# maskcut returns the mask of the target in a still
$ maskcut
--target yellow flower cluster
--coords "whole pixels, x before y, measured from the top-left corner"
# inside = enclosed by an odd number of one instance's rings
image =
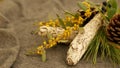
[[[83,24],[83,20],[85,20],[80,16],[77,18],[74,17],[72,20],[72,23],[76,24],[80,25],[78,24]]]
[[[83,24],[84,19],[80,16],[76,18],[77,17],[72,16],[70,17],[66,17],[65,21],[64,22],[65,26],[66,25],[66,21],[70,23],[79,25]]]
[[[68,28],[64,31],[62,36],[64,40],[70,37],[71,32],[70,27],[66,27]]]
[[[88,9],[85,11],[85,15],[87,18],[91,16],[92,13],[90,9]]]
[[[41,26],[45,25],[46,26],[50,26],[54,27],[59,26],[59,22],[57,18],[56,20],[50,20],[47,22],[39,22],[39,26]]]
[[[85,15],[87,18],[91,16],[92,12],[91,11],[91,7],[89,3],[85,1],[83,2],[82,2],[87,8],[86,12],[85,10]]]
[[[44,53],[42,52],[46,49],[50,48],[54,46],[62,39],[64,39],[64,40],[68,38],[69,37],[71,32],[70,27],[66,27],[68,28],[62,33],[64,34],[59,35],[55,38],[53,38],[49,40],[47,41],[49,42],[44,41],[42,46],[41,44],[37,49],[37,54],[41,54],[40,55]]]
[[[72,28],[72,30],[76,30],[75,31],[79,30],[79,25],[75,24],[74,25]]]
[[[78,31],[79,30],[79,26],[82,25],[85,19],[84,19],[80,16],[66,16],[65,19],[62,19],[64,24],[66,28],[64,32],[62,33],[64,34],[61,34],[57,35],[57,37],[49,39],[48,41],[44,41],[42,45],[38,46],[37,50],[37,54],[41,54],[40,55],[44,53],[42,52],[46,49],[50,48],[54,46],[58,43],[59,43],[60,40],[65,40],[69,38],[71,34],[72,31]],[[39,25],[42,26],[44,25],[45,26],[59,27],[60,26],[60,22],[57,18],[56,20],[51,20],[47,22],[40,22]],[[86,3],[88,2],[83,2],[83,4],[89,9],[86,10],[84,15],[87,17],[90,17],[91,15],[90,4]],[[68,26],[67,24],[72,24],[72,26]]]
[[[64,20],[63,19],[64,25],[68,26],[66,24],[68,21],[69,23],[74,25],[75,24],[79,25],[83,24],[84,19],[80,16],[76,18],[77,17],[72,16],[70,17],[66,16]],[[55,27],[59,27],[60,26],[59,21],[58,19],[54,20],[50,20],[47,22],[39,22],[39,26],[48,26],[49,27],[50,26]]]
[[[53,38],[49,40],[47,41],[49,42],[45,41],[44,40],[43,45],[38,46],[37,49],[37,54],[41,54],[39,55],[43,54],[43,52],[44,50],[52,47],[57,44],[57,42],[58,38],[54,39],[56,38]]]
[[[49,41],[45,41],[44,40],[43,45],[38,46],[37,49],[37,54],[41,54],[40,55],[44,53],[42,52],[46,49],[50,48],[54,46],[58,43],[59,43],[60,40],[65,40],[70,37],[71,33],[71,31],[79,30],[79,25],[81,25],[83,23],[84,19],[80,16],[76,18],[74,16],[68,17],[66,15],[66,19],[62,22],[64,22],[64,25],[66,25],[66,22],[71,21],[68,23],[72,23],[74,25],[72,27],[68,26],[66,26],[66,28],[64,32],[62,32],[64,33],[56,36],[58,37],[47,40]],[[52,26],[55,27],[60,25],[58,23],[60,22],[58,20],[52,21],[54,20],[50,20],[50,21],[45,23],[41,22],[38,24],[41,26],[45,25],[46,26]],[[57,23],[57,24],[56,25],[56,23]]]
[[[43,53],[44,48],[41,44],[41,46],[37,47],[37,54],[38,54],[42,55]]]

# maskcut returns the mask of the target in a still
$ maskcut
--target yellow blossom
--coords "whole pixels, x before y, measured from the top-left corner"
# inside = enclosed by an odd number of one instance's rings
[[[52,38],[53,42],[55,39],[56,38]]]
[[[62,34],[64,35],[64,39],[66,39],[67,35],[67,33],[65,32]]]
[[[87,9],[85,12],[85,16],[88,17],[90,17],[92,13],[90,10],[91,9]]]
[[[59,22],[58,18],[57,20],[56,18],[55,22]]]
[[[66,25],[66,20],[63,20],[64,25]]]
[[[60,39],[58,36],[55,40],[55,41],[59,41]]]
[[[79,29],[79,25],[75,24],[74,23],[73,30],[78,30]]]
[[[38,54],[40,54],[41,56],[42,53],[43,52],[38,50],[37,53]]]
[[[46,24],[47,27],[49,27],[49,24]]]
[[[37,54],[41,54],[39,55],[43,54],[43,49],[44,49],[43,45],[39,45],[41,46],[37,47]]]
[[[50,48],[50,43],[46,45],[45,48],[46,49]]]
[[[40,45],[40,46],[36,48],[39,50],[43,49],[43,45]]]
[[[57,42],[55,41],[51,42],[53,43],[53,46],[57,44]]]
[[[66,21],[71,21],[71,18],[67,16],[66,17]]]
[[[55,25],[58,26],[60,26],[59,21],[57,18],[55,21]]]
[[[43,26],[43,22],[41,22],[40,21],[39,26]]]
[[[50,38],[49,43],[52,43],[52,40]]]
[[[42,43],[45,45],[48,43],[45,41]]]
[[[56,25],[54,24],[52,24],[52,27],[56,27]]]
[[[83,24],[84,19],[80,16],[79,16],[78,20],[78,24]]]
[[[52,42],[50,45],[49,43],[49,48],[53,47],[53,46]]]
[[[67,26],[66,29],[69,30],[70,28],[70,26]]]
[[[76,18],[74,17],[73,15],[71,18],[72,20]]]

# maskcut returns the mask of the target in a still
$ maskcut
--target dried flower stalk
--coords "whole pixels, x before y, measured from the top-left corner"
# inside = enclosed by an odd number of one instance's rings
[[[64,30],[65,31],[63,28],[59,27],[55,27],[45,26],[41,26],[39,29],[38,35],[43,36],[47,36],[49,34],[53,37],[57,37],[57,35],[62,34],[63,34]],[[72,31],[71,34],[71,36],[65,40],[67,41],[62,43],[70,43],[75,37],[78,33],[77,29],[76,31]],[[62,40],[61,39],[61,41],[62,41]]]

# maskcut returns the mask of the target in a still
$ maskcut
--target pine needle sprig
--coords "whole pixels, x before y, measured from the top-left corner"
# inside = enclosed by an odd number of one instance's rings
[[[110,43],[107,39],[105,29],[106,29],[105,26],[102,26],[98,31],[95,37],[94,38],[91,42],[89,47],[88,48],[88,49],[85,54],[84,53],[83,59],[87,60],[87,61],[91,59],[94,64],[97,62],[97,58],[100,57],[102,58],[100,59],[106,60],[104,59],[109,59],[109,61],[110,61],[114,64],[120,64],[120,57],[119,59],[120,55],[120,49],[119,49],[115,47],[116,45]]]
[[[96,35],[92,41],[91,41],[90,45],[87,50],[84,56],[83,55],[83,59],[88,59],[86,60],[92,59],[94,64],[96,63],[97,59],[96,59],[98,55],[99,48],[101,47],[100,44],[101,46],[101,41],[105,41],[101,39],[102,31],[102,26],[98,31]],[[103,46],[103,48],[104,48],[104,47]],[[104,56],[104,55],[103,54],[103,56]]]

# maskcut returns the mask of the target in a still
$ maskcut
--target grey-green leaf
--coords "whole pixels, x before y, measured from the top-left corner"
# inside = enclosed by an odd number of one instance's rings
[[[46,60],[46,52],[47,51],[43,50],[42,59],[43,62],[47,61]]]
[[[66,26],[68,26],[72,27],[74,24],[69,21],[67,23],[66,21]]]
[[[82,10],[86,11],[87,9],[87,7],[80,2],[79,1],[78,5]]]
[[[66,15],[67,14],[73,16],[74,16],[74,14],[67,11],[64,11]]]
[[[62,27],[62,28],[66,29],[65,24],[64,26],[64,21],[58,16],[60,15],[57,15],[59,22]]]

